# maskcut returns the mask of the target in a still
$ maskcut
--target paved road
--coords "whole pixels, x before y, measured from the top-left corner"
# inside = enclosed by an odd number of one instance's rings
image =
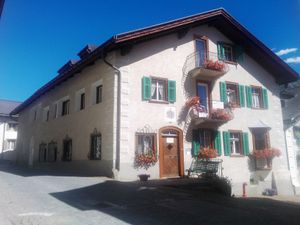
[[[187,182],[170,180],[162,181],[153,181],[142,184],[138,182],[120,182],[101,177],[80,177],[72,175],[61,175],[38,172],[0,164],[0,225],[46,225],[51,224],[62,225],[127,224],[137,225],[142,224],[173,224],[206,224],[228,224],[232,225],[237,224],[282,224],[287,225],[300,224],[300,203],[286,202],[262,198],[251,198],[247,199],[233,198],[228,198],[208,192],[205,188],[205,184],[191,180]]]

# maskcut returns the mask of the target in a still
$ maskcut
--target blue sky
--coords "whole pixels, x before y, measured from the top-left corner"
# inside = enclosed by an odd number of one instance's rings
[[[300,0],[258,0],[225,0],[221,1],[215,0],[153,0],[149,1],[123,0],[106,1],[90,0],[53,0],[49,1],[29,0],[6,0],[2,16],[0,20],[0,99],[7,99],[23,101],[44,84],[57,75],[57,70],[70,59],[78,58],[76,54],[87,44],[100,44],[115,34],[198,13],[216,8],[223,7],[251,32],[282,58],[288,61],[290,66],[300,74]]]

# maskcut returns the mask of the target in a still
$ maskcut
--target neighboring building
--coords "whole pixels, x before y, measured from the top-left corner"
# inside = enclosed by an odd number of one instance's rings
[[[299,81],[288,84],[286,89],[281,93],[282,98],[282,102],[284,125],[287,151],[288,155],[289,166],[291,175],[292,183],[294,187],[294,190],[297,195],[300,195],[300,79]]]
[[[293,194],[285,147],[282,116],[279,94],[279,84],[295,81],[298,77],[297,73],[293,70],[233,18],[223,8],[115,36],[98,47],[88,46],[79,52],[80,61],[70,61],[59,70],[59,75],[42,87],[11,113],[19,115],[18,162],[35,166],[45,166],[58,169],[85,172],[90,174],[111,176],[121,180],[135,180],[140,173],[148,173],[155,178],[184,176],[191,163],[192,156],[198,154],[200,146],[217,148],[222,161],[223,174],[232,180],[234,194],[241,194],[243,183],[247,181],[249,194],[261,194],[264,189],[276,186],[279,194]],[[254,161],[247,156],[253,149],[260,150],[270,147],[281,149],[282,155],[273,159],[273,168],[266,168],[266,162],[262,160]],[[197,109],[188,109],[185,105],[188,98],[199,95],[202,103]],[[147,161],[153,162],[148,170],[136,169],[137,164],[147,163]],[[230,111],[229,106],[235,108]]]
[[[10,112],[22,103],[18,102],[5,100],[0,100],[0,155],[1,153],[0,158],[2,160],[6,160],[15,161],[15,159],[16,155],[15,150],[17,135],[17,116],[10,116]]]

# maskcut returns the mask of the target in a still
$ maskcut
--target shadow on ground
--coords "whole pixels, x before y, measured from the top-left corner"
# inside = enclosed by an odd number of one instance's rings
[[[110,180],[102,183],[86,187],[58,193],[51,193],[52,196],[80,210],[97,210],[110,215],[129,224],[213,224],[299,224],[300,218],[300,204],[290,203],[261,198],[250,198],[246,199],[238,198],[226,197],[210,192],[206,183],[198,179],[178,179],[176,180],[161,180],[144,182],[122,182]]]
[[[38,168],[18,165],[14,162],[7,160],[0,160],[0,171],[1,171],[25,177],[38,176],[64,176],[85,177],[98,177],[102,174],[95,175],[91,175],[83,170],[84,171],[77,170],[77,171],[53,169],[45,167],[43,168]]]

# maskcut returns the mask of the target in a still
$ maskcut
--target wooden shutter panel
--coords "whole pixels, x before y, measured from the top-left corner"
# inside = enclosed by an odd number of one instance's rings
[[[219,83],[220,87],[220,100],[225,103],[227,103],[227,97],[226,88],[226,84],[225,82],[221,82]]]
[[[199,129],[194,129],[192,133],[192,154],[194,157],[198,156],[200,148],[200,144]]]
[[[220,42],[217,43],[218,58],[218,59],[223,60],[224,60],[225,56],[223,44]]]
[[[262,90],[263,104],[263,108],[268,109],[268,98],[267,89],[263,88]]]
[[[240,105],[241,107],[245,107],[245,89],[243,85],[239,85],[238,88],[239,86],[239,95]]]
[[[243,134],[243,141],[242,139],[243,143],[243,149],[244,155],[249,155],[249,141],[248,134],[249,133],[245,132]]]
[[[225,131],[223,131],[223,138],[224,154],[225,156],[229,156],[230,154],[230,145],[229,136],[229,132]]]
[[[250,86],[246,86],[246,92],[247,106],[248,108],[252,108],[252,88]]]
[[[240,63],[243,62],[244,58],[244,48],[242,46],[236,45],[234,47],[234,53],[235,61]]]
[[[172,103],[176,102],[176,81],[172,80],[168,80],[168,101]]]
[[[142,94],[143,100],[150,100],[151,98],[151,78],[149,77],[143,77],[142,80]]]
[[[221,156],[222,154],[221,139],[221,133],[219,131],[215,131],[214,134],[214,148],[218,151],[218,155]]]

